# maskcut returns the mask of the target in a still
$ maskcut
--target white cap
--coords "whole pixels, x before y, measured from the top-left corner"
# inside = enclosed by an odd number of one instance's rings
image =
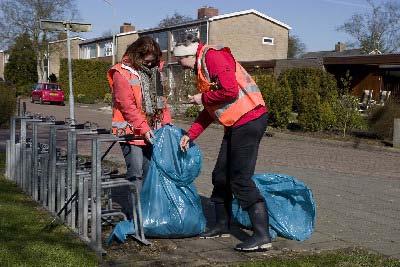
[[[174,56],[178,57],[191,56],[195,56],[196,54],[199,43],[198,42],[194,42],[187,46],[183,45],[178,45],[174,47],[173,52]]]

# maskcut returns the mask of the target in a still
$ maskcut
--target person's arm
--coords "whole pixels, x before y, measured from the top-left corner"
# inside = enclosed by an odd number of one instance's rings
[[[199,115],[191,126],[187,134],[192,141],[196,139],[214,120],[206,109],[203,109]]]
[[[211,81],[216,82],[219,89],[213,91],[209,91],[202,94],[202,104],[208,106],[212,106],[222,104],[229,103],[233,101],[237,98],[239,93],[239,89],[235,73],[236,64],[234,59],[232,55],[227,51],[213,50],[212,49],[207,52],[205,60],[210,77]]]
[[[151,130],[149,126],[145,116],[142,112],[137,106],[135,99],[130,87],[129,83],[120,73],[116,71],[113,75],[113,95],[116,107],[120,110],[125,120],[136,129],[139,130],[140,134],[144,136],[148,132]]]
[[[164,97],[163,101],[165,106],[162,111],[162,125],[171,124],[172,124],[172,119],[170,111],[170,109],[167,103],[167,99]]]
[[[189,142],[194,140],[211,124],[214,120],[210,115],[207,110],[204,109],[199,115],[191,126],[187,133],[188,134],[183,135],[180,141],[180,147],[182,151],[186,151],[189,147]]]

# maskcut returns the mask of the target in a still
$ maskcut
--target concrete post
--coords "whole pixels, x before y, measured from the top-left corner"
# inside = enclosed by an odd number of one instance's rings
[[[400,118],[395,118],[394,120],[393,137],[393,147],[400,148]]]

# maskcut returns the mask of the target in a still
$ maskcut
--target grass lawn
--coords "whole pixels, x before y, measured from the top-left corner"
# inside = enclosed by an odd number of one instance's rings
[[[82,242],[71,234],[69,230],[62,225],[51,231],[43,230],[46,225],[51,221],[51,217],[34,202],[12,183],[4,179],[3,175],[4,171],[4,153],[0,153],[0,256],[0,266],[97,266],[98,262],[94,253]]]

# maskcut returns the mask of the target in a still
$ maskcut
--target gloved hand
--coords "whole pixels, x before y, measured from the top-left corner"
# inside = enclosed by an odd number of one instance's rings
[[[188,150],[189,146],[190,139],[188,135],[183,135],[180,141],[180,148],[182,152],[186,152]]]

